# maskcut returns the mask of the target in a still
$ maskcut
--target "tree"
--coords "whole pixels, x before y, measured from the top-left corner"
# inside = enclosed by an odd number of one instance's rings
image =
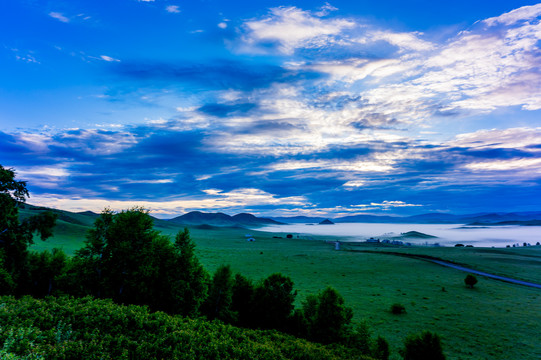
[[[443,353],[440,336],[435,333],[432,333],[428,331],[424,331],[417,335],[411,335],[406,338],[404,342],[404,348],[400,350],[400,354],[403,356],[404,360],[445,360],[445,356]]]
[[[181,299],[176,312],[186,316],[190,316],[194,317],[199,315],[199,310],[207,296],[209,279],[208,274],[199,261],[195,254],[195,245],[189,234],[189,230],[185,228],[177,233],[174,245],[177,256],[175,263],[176,268],[173,282],[177,296]]]
[[[296,296],[296,292],[293,288],[293,281],[288,277],[278,273],[275,273],[266,278],[255,289],[253,303],[253,327],[268,329],[275,329],[285,331],[288,329],[294,307],[294,301]]]
[[[478,281],[476,277],[473,275],[469,274],[465,277],[464,281],[466,285],[473,289],[474,286]]]
[[[31,251],[28,256],[30,279],[30,283],[25,292],[35,297],[42,297],[55,294],[59,288],[58,284],[61,278],[65,275],[68,263],[68,259],[65,253],[59,249],[55,248],[50,252],[47,250],[40,252]]]
[[[153,228],[153,221],[145,208],[135,207],[116,214],[109,209],[105,209],[95,222],[94,228],[89,231],[84,247],[76,253],[71,272],[71,283],[80,282],[76,295],[88,294],[104,298],[110,298],[119,303],[147,305],[153,310],[158,310],[190,316],[197,316],[200,305],[206,297],[208,276],[195,256],[194,250],[195,246],[191,240],[187,228],[177,234],[174,245],[168,237],[162,235]]]
[[[231,310],[236,314],[236,325],[243,327],[248,327],[252,324],[253,314],[252,316],[255,288],[251,280],[245,277],[241,274],[237,273],[235,276],[233,285]]]
[[[353,316],[352,309],[344,305],[344,299],[335,289],[328,287],[317,295],[308,295],[303,304],[302,311],[307,324],[308,339],[325,344],[344,342],[351,329],[351,320]]]
[[[229,265],[221,265],[216,271],[213,276],[209,289],[209,293],[205,303],[205,312],[210,319],[219,319],[226,322],[233,322],[235,315],[231,310],[234,282],[231,269]]]
[[[0,262],[3,266],[2,275],[3,282],[16,284],[13,288],[17,294],[22,291],[20,284],[27,283],[28,271],[28,246],[33,244],[34,233],[38,233],[43,241],[52,235],[52,230],[55,224],[57,215],[50,212],[45,212],[29,217],[21,222],[19,219],[19,208],[29,196],[25,181],[21,181],[15,180],[15,171],[12,169],[7,169],[0,165]]]

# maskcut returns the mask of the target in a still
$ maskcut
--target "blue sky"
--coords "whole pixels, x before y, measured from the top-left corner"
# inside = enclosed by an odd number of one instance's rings
[[[528,1],[332,1],[181,1],[151,0],[93,1],[19,0],[0,4],[0,165],[15,168],[20,179],[27,180],[31,195],[30,203],[77,211],[103,209],[106,205],[118,210],[141,204],[164,219],[192,210],[252,213],[265,216],[383,214],[404,215],[438,211],[458,213],[541,210],[541,4]]]

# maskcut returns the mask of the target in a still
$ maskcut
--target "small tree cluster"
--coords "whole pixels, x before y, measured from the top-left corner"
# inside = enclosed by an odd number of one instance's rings
[[[101,298],[110,298],[119,303],[147,305],[152,309],[190,316],[198,316],[200,307],[207,295],[208,275],[195,256],[194,246],[187,229],[178,233],[173,244],[169,239],[153,229],[153,221],[147,210],[137,207],[116,214],[108,209],[104,210],[89,233],[84,247],[76,253],[72,268],[73,287],[78,289],[78,295],[91,295]]]

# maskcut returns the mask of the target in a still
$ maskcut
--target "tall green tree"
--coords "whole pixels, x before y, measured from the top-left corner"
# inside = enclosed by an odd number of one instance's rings
[[[174,282],[176,294],[179,298],[177,313],[187,316],[193,317],[199,315],[200,308],[207,296],[208,292],[209,275],[200,262],[195,253],[195,244],[191,238],[188,229],[184,227],[184,230],[177,233],[174,244],[177,257],[175,261]]]
[[[251,326],[253,317],[253,307],[255,287],[252,281],[238,272],[235,276],[233,285],[232,302],[231,309],[236,315],[236,325],[243,327],[247,327]]]
[[[236,317],[231,308],[232,302],[234,281],[230,265],[222,265],[217,269],[212,278],[209,288],[209,293],[205,303],[205,312],[209,319],[219,319],[225,322],[232,323]]]
[[[351,321],[354,313],[350,307],[345,306],[343,297],[333,288],[328,287],[317,295],[308,295],[302,306],[303,315],[306,321],[308,336],[309,339],[325,344],[343,342],[351,331]]]
[[[71,274],[72,284],[80,283],[76,295],[88,294],[104,298],[110,298],[120,303],[147,305],[152,309],[192,316],[198,315],[199,308],[207,293],[208,275],[199,263],[194,251],[195,246],[191,240],[187,229],[178,233],[174,243],[153,228],[153,221],[146,209],[137,207],[117,213],[105,208],[89,232],[83,248],[76,253]]]
[[[253,300],[253,327],[268,329],[275,329],[283,331],[288,331],[291,325],[294,307],[294,303],[297,292],[293,289],[294,284],[290,278],[279,273],[275,273],[264,279],[255,289]]]
[[[20,284],[25,284],[28,280],[28,249],[29,245],[33,244],[33,238],[35,233],[39,234],[42,240],[45,240],[52,235],[52,230],[55,224],[56,219],[56,215],[51,212],[44,212],[21,221],[19,219],[19,208],[29,196],[25,181],[20,181],[15,179],[15,171],[12,169],[7,169],[0,165],[0,264],[3,264],[2,277],[6,283],[13,282],[15,292],[22,292]]]

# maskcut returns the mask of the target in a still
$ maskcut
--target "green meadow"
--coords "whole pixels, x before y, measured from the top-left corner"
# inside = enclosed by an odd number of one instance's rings
[[[541,249],[535,247],[506,249],[480,248],[445,248],[353,246],[344,245],[340,251],[333,250],[332,237],[298,238],[287,239],[285,233],[268,233],[238,228],[202,228],[191,227],[190,232],[197,245],[197,255],[208,271],[212,272],[223,264],[230,264],[233,270],[255,280],[279,272],[292,278],[298,291],[297,300],[299,304],[309,293],[316,293],[329,285],[337,289],[354,311],[356,322],[367,322],[375,335],[382,335],[390,342],[393,359],[399,359],[398,350],[407,334],[428,330],[441,334],[445,352],[449,359],[539,359],[541,355],[539,336],[541,332],[541,290],[478,277],[479,282],[472,290],[464,285],[465,273],[421,260],[378,253],[390,251],[434,256],[484,271],[535,282],[541,282]],[[69,255],[80,248],[91,219],[86,215],[80,215],[76,224],[70,219],[59,219],[54,237],[44,242],[37,239],[33,249],[42,250],[60,246]],[[156,229],[165,234],[175,235],[181,226],[156,219]],[[391,314],[390,307],[396,303],[403,305],[407,312],[400,315]],[[245,241],[248,234],[255,238],[254,242]],[[377,251],[369,253],[354,251],[348,249]]]

